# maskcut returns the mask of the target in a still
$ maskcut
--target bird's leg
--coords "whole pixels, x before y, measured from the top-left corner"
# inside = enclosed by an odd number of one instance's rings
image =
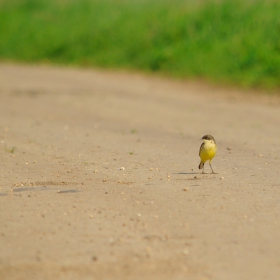
[[[209,164],[211,168],[212,172],[212,174],[218,174],[214,172],[212,166],[211,167],[211,162],[209,160]]]
[[[203,163],[202,174],[204,174],[204,165]]]

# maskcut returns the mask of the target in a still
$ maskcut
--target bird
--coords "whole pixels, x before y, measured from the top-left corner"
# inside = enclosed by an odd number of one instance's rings
[[[209,160],[209,164],[211,168],[212,172],[212,174],[216,174],[213,170],[211,163],[212,160],[215,156],[217,151],[217,147],[216,142],[213,136],[207,134],[202,137],[203,142],[200,147],[199,154],[199,155],[201,159],[200,163],[198,167],[200,169],[202,169],[202,174],[204,174],[204,166],[205,162]]]

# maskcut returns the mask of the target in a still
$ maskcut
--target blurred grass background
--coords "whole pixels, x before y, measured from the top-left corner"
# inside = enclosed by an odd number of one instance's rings
[[[266,0],[261,1],[239,0],[199,0],[159,0],[155,1],[143,0],[0,0],[0,59],[8,61],[37,62],[84,66],[90,67],[119,68],[163,73],[170,76],[182,78],[200,78],[216,83],[237,85],[245,87],[272,88],[280,88],[280,1]]]

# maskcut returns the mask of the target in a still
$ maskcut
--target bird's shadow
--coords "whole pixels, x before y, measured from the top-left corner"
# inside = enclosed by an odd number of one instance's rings
[[[180,172],[178,173],[174,173],[172,174],[181,175],[198,175],[203,173],[195,172]]]

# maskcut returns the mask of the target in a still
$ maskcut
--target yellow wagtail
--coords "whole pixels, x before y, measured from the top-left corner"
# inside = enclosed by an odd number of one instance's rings
[[[215,174],[215,173],[212,168],[211,164],[211,160],[213,159],[216,154],[217,148],[216,142],[213,136],[209,135],[204,135],[202,138],[203,142],[200,147],[199,154],[201,161],[199,165],[199,169],[202,169],[202,173],[204,173],[204,163],[209,160],[209,164],[211,168],[213,174]]]

